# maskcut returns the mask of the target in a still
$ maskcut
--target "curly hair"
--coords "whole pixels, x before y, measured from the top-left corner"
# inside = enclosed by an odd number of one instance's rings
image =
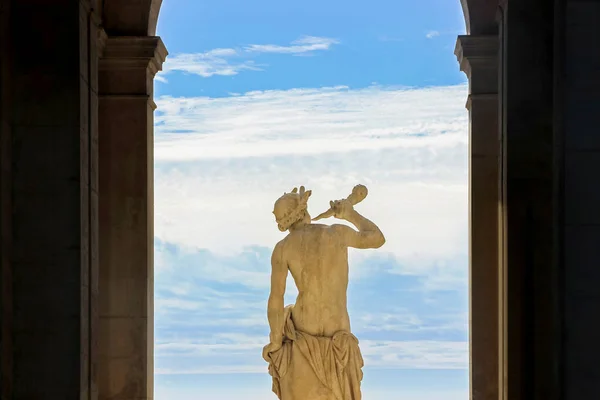
[[[294,224],[301,220],[305,217],[307,210],[307,202],[312,192],[305,190],[304,186],[301,186],[299,193],[297,188],[294,188],[291,193],[285,193],[275,202],[275,209],[279,205],[285,204],[286,210],[283,216],[276,216],[276,222],[278,223],[278,227],[281,232],[284,232],[291,228]]]

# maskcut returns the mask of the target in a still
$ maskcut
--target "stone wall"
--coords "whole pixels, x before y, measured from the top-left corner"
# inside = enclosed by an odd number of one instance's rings
[[[504,223],[502,283],[503,303],[503,371],[506,399],[554,399],[558,397],[556,371],[560,361],[557,351],[561,339],[555,324],[560,317],[557,305],[559,293],[556,277],[560,267],[560,228],[557,217],[561,214],[563,205],[558,195],[561,166],[555,160],[560,157],[560,150],[556,145],[555,121],[558,115],[555,109],[555,66],[554,3],[546,0],[508,1],[504,8],[502,33],[501,102],[502,107],[501,130],[503,145],[503,165],[502,180]]]
[[[93,137],[97,134],[97,110],[90,103],[90,94],[94,86],[92,47],[96,41],[89,1],[71,2],[45,2],[23,0],[11,2],[10,17],[11,25],[6,39],[12,47],[10,63],[11,100],[8,108],[10,121],[11,139],[5,150],[10,151],[10,185],[12,227],[10,231],[12,275],[12,346],[10,356],[3,354],[12,359],[12,398],[18,399],[33,398],[79,399],[92,397],[93,385],[92,379],[91,280],[94,264],[92,255],[96,246],[91,227],[97,213],[92,203],[90,184],[94,179],[91,164],[94,157]]]
[[[565,207],[563,219],[564,229],[564,311],[565,341],[564,345],[565,393],[567,399],[600,399],[600,319],[596,316],[600,315],[600,50],[600,1],[577,1],[569,0],[563,5],[564,19],[564,73],[562,82],[564,118],[564,197]]]
[[[11,156],[10,108],[10,42],[9,38],[10,0],[0,0],[0,322],[1,326],[0,333],[0,398],[11,398],[12,388],[12,274],[10,253],[12,232],[11,221],[12,214],[11,209]]]

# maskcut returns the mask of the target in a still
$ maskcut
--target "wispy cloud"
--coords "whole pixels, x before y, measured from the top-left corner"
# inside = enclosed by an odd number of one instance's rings
[[[292,42],[291,45],[285,46],[270,44],[262,45],[254,44],[246,47],[245,50],[249,52],[266,53],[295,54],[308,53],[316,51],[321,51],[328,50],[335,44],[339,44],[338,40],[331,38],[309,36],[305,36]]]
[[[465,86],[415,89],[376,86],[355,90],[345,87],[261,91],[249,92],[243,95],[224,98],[162,96],[157,102],[159,108],[156,118],[157,146],[156,157],[159,162],[174,161],[198,161],[206,159],[222,159],[254,157],[345,153],[351,151],[379,150],[398,147],[404,149],[445,148],[466,145],[466,114],[464,110]]]
[[[366,361],[372,367],[418,369],[466,369],[468,366],[468,343],[464,341],[455,342],[451,341],[385,341],[363,340],[361,343],[361,350]]]
[[[186,54],[181,54],[170,57],[164,65],[163,70],[157,76],[158,80],[167,81],[163,76],[173,71],[179,71],[207,78],[217,75],[226,76],[230,76],[235,75],[244,70],[252,70],[257,71],[262,69],[251,60],[235,60],[241,56],[238,51],[234,49],[215,49],[204,53]]]
[[[438,31],[432,30],[434,31],[430,31],[426,34],[426,38],[431,39],[435,38],[436,37],[440,36],[440,32]]]
[[[257,336],[233,335],[229,338],[217,335],[200,341],[177,343],[159,343],[154,347],[158,358],[163,358],[171,357],[180,359],[195,360],[196,368],[181,368],[173,367],[156,369],[155,374],[185,374],[266,373],[266,364],[257,357],[265,343],[265,336]],[[464,341],[402,341],[380,340],[361,340],[360,345],[365,364],[370,368],[417,369],[466,369],[468,365],[468,343]],[[228,358],[238,362],[217,364],[218,359],[222,361]]]
[[[445,313],[441,315],[419,315],[406,309],[394,309],[384,312],[377,312],[361,314],[356,315],[354,319],[354,326],[357,327],[359,332],[384,332],[396,334],[414,334],[429,335],[433,333],[440,336],[450,334],[457,334],[462,335],[466,333],[468,328],[467,323],[468,319],[466,313]],[[415,298],[423,295],[416,291],[412,294]]]
[[[388,238],[386,250],[402,258],[408,268],[412,259],[434,261],[466,252],[467,210],[467,116],[463,106],[467,86],[413,89],[375,87],[358,90],[335,88],[255,92],[223,99],[159,97],[156,121],[156,232],[160,240],[217,251],[232,252],[251,245],[271,246],[281,238],[271,215],[273,201],[294,185],[305,184],[314,191],[308,208],[315,215],[325,210],[329,200],[346,196],[353,185],[362,182],[370,188],[371,196],[357,207],[379,224]]]
[[[339,43],[337,39],[311,36],[305,36],[294,41],[289,45],[265,44],[253,44],[236,48],[220,48],[200,53],[184,53],[170,56],[164,64],[163,69],[157,76],[157,81],[166,82],[165,75],[174,71],[178,71],[208,78],[214,76],[231,76],[236,75],[243,71],[261,71],[266,65],[257,63],[251,59],[261,53],[274,53],[298,55],[305,54],[311,54],[317,51],[329,50],[335,44]]]
[[[180,374],[253,373],[264,372],[265,366],[258,355],[268,338],[268,324],[266,316],[266,301],[269,292],[270,248],[254,247],[234,255],[218,255],[206,250],[192,250],[159,241],[155,249],[161,260],[156,273],[156,355],[159,374]],[[376,257],[364,261],[364,265],[351,261],[351,270],[370,266],[371,274],[350,278],[349,307],[354,332],[360,339],[367,366],[371,368],[465,369],[464,357],[467,327],[462,294],[465,288],[446,288],[445,292],[430,293],[424,290],[427,279],[418,278],[393,271],[393,264],[387,263],[387,270],[378,269]],[[286,304],[293,303],[297,294],[291,277],[288,278]],[[254,271],[255,277],[249,279],[248,271]],[[388,300],[381,303],[382,292]]]
[[[413,89],[376,86],[357,90],[345,87],[254,92],[223,98],[177,98],[165,96],[157,99],[155,167],[157,374],[265,373],[259,350],[267,339],[266,301],[269,289],[270,253],[273,246],[281,238],[271,214],[274,199],[295,186],[304,184],[314,191],[308,208],[313,215],[325,210],[330,199],[346,197],[354,184],[365,183],[371,194],[356,209],[379,225],[388,239],[385,247],[376,251],[351,251],[349,305],[353,329],[361,341],[367,367],[380,368],[462,369],[467,366],[465,301],[467,217],[467,121],[464,102],[467,86]],[[285,302],[293,302],[296,293],[290,276]],[[382,294],[395,301],[382,301]]]
[[[265,337],[237,337],[234,342],[218,344],[198,342],[190,343],[174,343],[156,344],[155,349],[157,357],[173,356],[180,358],[196,358],[197,368],[159,368],[155,370],[155,374],[212,374],[235,373],[266,373],[266,367],[263,361],[257,357],[265,343]],[[372,368],[417,369],[466,369],[468,365],[468,343],[463,341],[459,342],[443,341],[375,341],[363,340],[360,344],[365,364]],[[246,363],[215,365],[214,361],[206,362],[205,358],[223,358],[224,354],[235,354],[246,359]]]

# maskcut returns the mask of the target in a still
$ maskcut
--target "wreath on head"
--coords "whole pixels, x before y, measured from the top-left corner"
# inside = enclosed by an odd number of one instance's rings
[[[276,220],[278,227],[281,232],[285,232],[297,222],[302,219],[307,209],[307,203],[308,199],[312,193],[310,190],[306,191],[304,186],[301,186],[298,192],[298,188],[294,188],[291,193],[286,193],[277,201],[286,200],[295,200],[296,205],[287,211],[284,216]]]

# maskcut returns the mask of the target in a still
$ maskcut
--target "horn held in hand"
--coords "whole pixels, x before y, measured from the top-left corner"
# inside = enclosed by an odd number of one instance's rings
[[[362,185],[358,185],[353,188],[352,193],[345,199],[348,201],[354,206],[363,201],[367,197],[368,193],[366,186]],[[313,217],[313,222],[321,219],[328,218],[334,215],[334,210],[331,208],[330,209],[314,218]],[[333,202],[330,202],[331,207],[333,205]]]

